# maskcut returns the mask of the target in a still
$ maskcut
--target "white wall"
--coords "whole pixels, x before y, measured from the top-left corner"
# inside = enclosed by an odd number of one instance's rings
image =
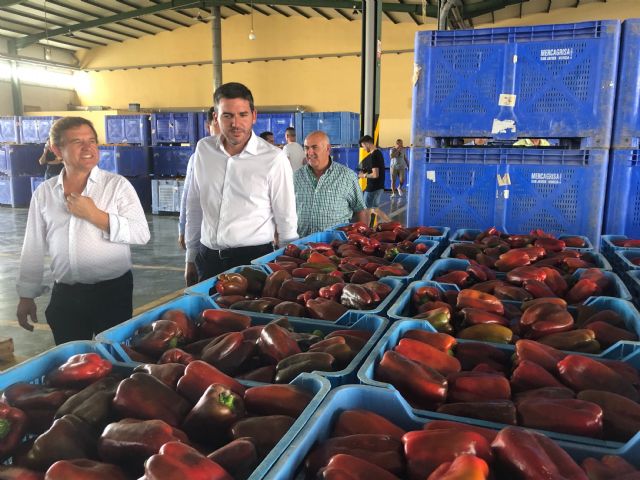
[[[10,82],[0,81],[0,115],[6,116],[7,115],[13,115],[13,104],[11,90],[11,86]]]

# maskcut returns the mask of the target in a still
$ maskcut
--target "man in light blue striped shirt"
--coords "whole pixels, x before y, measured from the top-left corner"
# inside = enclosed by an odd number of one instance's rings
[[[358,182],[356,173],[345,166],[332,161],[330,157],[331,144],[328,136],[323,131],[316,131],[309,134],[304,141],[304,148],[307,164],[297,170],[294,174],[294,184],[298,222],[298,235],[302,237],[318,231],[324,230],[337,224],[352,221],[361,221],[367,223],[368,217],[363,198],[362,192]]]

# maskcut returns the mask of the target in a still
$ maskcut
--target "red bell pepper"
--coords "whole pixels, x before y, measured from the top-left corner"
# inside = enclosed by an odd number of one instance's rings
[[[568,355],[564,359],[558,362],[557,366],[561,380],[575,391],[578,392],[585,390],[601,390],[619,394],[637,402],[639,399],[638,392],[630,382],[612,369],[593,359],[584,356],[576,355]]]
[[[234,480],[222,467],[206,457],[193,448],[183,443],[177,442],[168,442],[162,446],[158,454],[151,456],[145,463],[145,480]]]
[[[428,408],[443,402],[447,394],[447,382],[446,378],[433,369],[424,365],[409,359],[395,351],[386,351],[375,372],[375,376],[377,380],[390,383],[401,392],[409,402],[418,406]]]
[[[583,460],[581,464],[582,468],[587,473],[589,480],[638,480],[640,477],[640,472],[632,465],[621,457],[616,455],[605,455],[600,460],[590,457]]]
[[[513,249],[500,255],[495,264],[496,269],[502,272],[507,272],[516,268],[528,265],[531,261],[531,258],[524,249]]]
[[[81,388],[106,376],[111,372],[112,366],[111,362],[94,353],[72,355],[66,362],[48,373],[45,378],[45,382],[50,385],[56,387],[60,387]]]
[[[518,364],[525,361],[529,361],[540,366],[549,372],[554,373],[557,371],[557,363],[564,358],[566,354],[552,347],[530,340],[521,339],[517,341],[515,345],[515,359],[514,364]]]
[[[494,288],[493,294],[499,299],[502,300],[510,300],[524,302],[533,299],[533,297],[528,291],[523,288],[510,285],[499,285]]]
[[[243,396],[245,391],[245,387],[235,380],[214,367],[202,361],[197,360],[189,364],[186,368],[184,374],[177,384],[177,392],[194,403],[197,402],[202,395],[211,384],[218,383],[225,385],[238,394]]]
[[[567,303],[572,304],[581,303],[589,297],[596,294],[599,290],[599,288],[595,281],[588,279],[581,279],[569,290],[565,296]]]
[[[265,326],[262,330],[257,342],[257,346],[261,353],[267,357],[273,362],[276,363],[285,358],[302,352],[297,343],[288,330],[283,328],[277,324],[272,322]]]
[[[217,275],[216,290],[219,295],[244,295],[247,293],[248,281],[246,277],[238,273],[226,273]]]
[[[532,398],[555,399],[572,399],[576,397],[575,393],[570,389],[566,387],[543,387],[540,388],[519,392],[514,395],[514,401],[516,405],[525,400]]]
[[[599,343],[595,339],[595,334],[592,330],[586,329],[578,329],[574,330],[549,334],[538,339],[539,342],[559,350],[569,350],[586,353],[599,353],[601,350]]]
[[[465,342],[463,343],[458,343],[456,347],[456,357],[460,362],[463,370],[467,371],[472,370],[478,365],[484,363],[490,366],[497,371],[502,371],[506,372],[510,363],[509,356],[503,351],[493,346],[477,342]]]
[[[310,299],[306,301],[306,306],[310,317],[322,320],[335,321],[337,320],[348,311],[348,308],[334,301],[323,298],[318,298],[314,299]]]
[[[438,306],[432,305],[435,307],[418,314],[413,317],[417,319],[426,320],[435,329],[440,333],[449,334],[453,333],[453,327],[451,323],[451,307],[443,302],[430,302],[422,305],[421,307],[431,307],[430,303],[438,304]]]
[[[634,342],[638,340],[638,335],[625,329],[619,328],[602,321],[597,321],[593,322],[590,322],[586,327],[594,332],[596,339],[604,350],[619,341],[632,341]]]
[[[233,375],[242,369],[244,363],[252,356],[255,349],[255,342],[245,340],[242,332],[230,332],[213,339],[203,350],[201,354],[201,360],[213,365],[221,371],[228,375]]]
[[[467,271],[458,270],[460,271],[452,271],[434,278],[434,282],[455,284],[457,287],[463,288],[467,285],[470,275]]]
[[[597,390],[583,390],[577,396],[578,399],[593,403],[599,405],[603,411],[603,419],[604,435],[605,439],[625,442],[635,435],[640,429],[640,404],[620,395],[609,392]]]
[[[480,309],[467,307],[460,310],[460,314],[462,315],[464,325],[491,324],[496,324],[508,327],[510,323],[508,319],[503,316]]]
[[[172,321],[168,320],[157,320],[152,323],[139,329],[134,335],[131,341],[131,347],[136,350],[155,359],[159,358],[162,353],[167,350],[176,347],[182,343],[183,339],[183,333],[179,325]]]
[[[547,387],[555,387],[564,388],[564,385],[548,371],[536,363],[526,360],[519,362],[517,366],[513,371],[510,379],[511,387],[516,391],[521,391]]]
[[[10,457],[20,442],[23,436],[26,432],[27,422],[26,414],[21,410],[0,402],[0,463]]]
[[[299,416],[308,405],[312,399],[312,395],[295,385],[265,385],[248,388],[245,392],[244,397],[244,403],[246,408],[249,413],[257,415],[286,415],[295,418]]]
[[[127,480],[127,476],[121,468],[115,465],[87,459],[75,459],[71,460],[62,460],[55,463],[47,470],[45,480]]]
[[[285,246],[284,251],[284,255],[292,257],[299,258],[300,255],[302,250],[297,245],[293,244],[289,244]]]
[[[395,351],[410,359],[420,363],[437,371],[445,377],[453,373],[459,372],[461,368],[459,361],[454,357],[447,354],[427,344],[420,341],[407,338],[403,338],[394,348]]]
[[[475,455],[490,463],[493,457],[490,446],[485,437],[473,431],[455,430],[422,430],[407,432],[403,437],[404,451],[407,462],[408,476],[410,480],[423,480],[434,472],[438,467],[444,463],[453,461],[457,457],[464,454]]]
[[[407,331],[403,334],[403,338],[407,338],[420,341],[433,347],[443,352],[450,354],[456,345],[456,340],[453,336],[441,333],[428,332],[424,330],[416,329],[412,329]]]
[[[205,309],[201,314],[201,318],[202,322],[198,325],[198,333],[201,338],[205,338],[216,337],[225,333],[232,332],[238,332],[248,328],[251,324],[251,318],[246,315],[226,310],[216,309]]]
[[[337,454],[331,457],[327,465],[318,471],[317,478],[325,480],[336,480],[340,479],[347,480],[367,480],[373,478],[381,480],[399,480],[399,478],[391,473],[375,464],[352,455],[346,454]]]
[[[128,418],[108,425],[102,433],[98,441],[98,455],[104,461],[119,465],[128,470],[139,470],[148,457],[157,453],[164,444],[171,441],[188,442],[187,436],[182,430],[172,427],[162,420],[139,420]]]
[[[146,364],[137,366],[134,370],[134,372],[141,372],[149,374],[157,378],[173,389],[175,389],[179,380],[184,374],[186,366],[182,364],[172,363],[168,363],[160,365],[152,364]]]
[[[196,333],[196,328],[195,324],[191,321],[184,311],[177,309],[172,309],[166,311],[162,314],[161,319],[169,320],[174,322],[181,328],[183,335],[184,340],[187,342],[194,341]]]
[[[301,373],[306,372],[311,372],[315,370],[326,372],[333,371],[336,360],[331,354],[324,352],[302,352],[283,359],[276,365],[276,370],[275,383],[289,383]]]
[[[136,372],[120,383],[113,400],[113,405],[116,411],[124,417],[143,419],[160,419],[173,426],[178,426],[192,407],[189,402],[155,377],[145,373]]]
[[[507,427],[500,431],[491,446],[499,464],[511,478],[526,478],[532,480],[547,480],[551,479],[564,480],[588,480],[586,475],[569,455],[557,443],[545,436],[534,431],[516,427]]]
[[[298,281],[294,279],[290,279],[284,281],[279,289],[277,297],[285,301],[296,301],[299,294],[303,294],[309,290],[308,286],[302,282]]]
[[[517,425],[516,406],[509,400],[488,400],[486,401],[447,403],[438,407],[437,412],[450,415],[454,415],[478,419],[511,425]]]
[[[483,436],[490,444],[494,440],[498,432],[495,430],[459,422],[444,420],[432,420],[425,424],[423,428],[425,430],[466,430],[475,432]]]
[[[447,395],[447,401],[452,402],[481,402],[487,400],[509,400],[511,397],[511,387],[508,380],[504,376],[499,374],[479,372],[461,372],[446,376],[450,386]]]
[[[487,464],[484,460],[473,455],[464,454],[457,457],[451,462],[444,463],[439,467],[429,476],[427,480],[487,480],[489,473],[489,468]]]
[[[168,350],[163,353],[158,361],[158,364],[165,364],[170,363],[187,365],[191,362],[195,360],[195,357],[191,354],[183,350],[178,348]]]
[[[333,427],[331,437],[340,437],[358,434],[376,434],[387,435],[401,442],[401,440],[406,431],[384,417],[371,411],[361,409],[347,410],[341,412]]]
[[[20,467],[12,465],[0,465],[0,480],[44,480],[44,473],[35,471],[30,469]]]
[[[68,414],[72,414],[84,421],[96,430],[102,430],[109,421],[112,415],[111,407],[113,398],[120,381],[110,376],[93,383],[68,399],[56,412],[55,417],[56,419]]]
[[[598,438],[602,438],[603,430],[603,409],[596,404],[587,401],[572,399],[553,399],[531,398],[518,403],[517,408],[521,425],[526,427],[554,431],[562,433]]]
[[[460,309],[468,307],[475,308],[500,315],[504,315],[504,305],[493,295],[478,291],[477,290],[465,289],[460,292],[457,297],[457,302],[456,306]]]
[[[243,437],[232,441],[211,453],[206,457],[218,464],[236,480],[243,480],[248,478],[258,465],[260,460],[254,443],[250,437]]]
[[[534,339],[539,338],[552,333],[556,333],[571,330],[574,325],[574,320],[570,313],[564,308],[559,305],[540,303],[529,308],[523,312],[519,322],[519,326],[521,334]]]
[[[240,420],[231,427],[230,432],[233,439],[245,437],[250,437],[255,444],[260,457],[266,456],[271,450],[289,430],[295,421],[294,418],[284,415],[272,415],[268,416],[247,417]]]

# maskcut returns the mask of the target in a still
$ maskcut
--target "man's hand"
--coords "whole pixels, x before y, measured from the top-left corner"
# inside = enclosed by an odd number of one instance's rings
[[[32,323],[38,323],[37,316],[37,307],[33,298],[29,298],[21,297],[17,309],[17,317],[19,325],[23,328],[29,331],[33,331],[34,327],[29,321],[29,317]]]
[[[184,234],[179,234],[178,240],[178,244],[181,248],[182,250],[186,250],[186,247],[185,238]]]
[[[196,266],[194,262],[187,262],[185,266],[185,273],[184,275],[186,286],[189,287],[198,283],[198,276]]]
[[[74,193],[72,193],[66,197],[66,202],[69,212],[73,215],[88,221],[104,231],[109,232],[109,215],[105,212],[99,209],[95,204],[92,198]]]

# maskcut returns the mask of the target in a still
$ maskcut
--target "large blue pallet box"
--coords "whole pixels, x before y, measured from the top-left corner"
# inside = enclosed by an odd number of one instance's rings
[[[393,323],[372,351],[358,372],[358,377],[361,383],[373,387],[390,389],[396,391],[395,387],[389,383],[375,380],[375,370],[385,352],[394,348],[407,331],[415,329],[434,332],[428,322],[421,320],[404,320]],[[640,442],[640,431],[626,443],[614,441],[609,441],[588,437],[541,430],[532,428],[554,439],[594,446],[604,449],[617,450],[621,448],[633,446]],[[607,351],[613,352],[613,357],[609,356],[606,352],[599,355],[583,355],[595,359],[607,359],[623,361],[636,369],[640,368],[640,346],[634,342],[619,342],[627,344],[621,349],[629,352],[623,357],[618,356],[621,348],[613,346]],[[413,413],[419,416],[428,416],[437,419],[472,423],[483,427],[499,429],[508,426],[498,422],[487,421],[461,416],[439,413],[416,408],[412,408]],[[515,352],[515,345],[490,344],[504,352],[511,358]],[[461,343],[484,343],[462,340],[457,340]],[[628,308],[632,308],[638,314],[637,310],[630,303]]]
[[[332,159],[337,162],[353,170],[358,170],[360,162],[359,157],[359,147],[332,147],[331,152]]]
[[[621,149],[640,148],[640,64],[638,60],[640,53],[640,19],[626,19],[622,25],[620,48],[617,91],[613,122],[613,128],[611,144],[611,148]]]
[[[424,31],[415,33],[415,62],[420,70],[413,92],[413,113],[412,144],[416,146],[436,146],[434,138],[489,137],[505,140],[521,138],[582,138],[580,148],[608,148],[610,144],[621,25],[619,20],[601,20],[580,23],[447,31]]]
[[[206,128],[207,118],[207,112],[196,112],[197,132],[196,138],[196,142],[203,138],[204,138],[210,135],[210,131]]]
[[[616,266],[616,272],[623,280],[633,295],[635,287],[635,282],[630,279],[629,273],[635,271],[640,270],[640,265],[637,265],[631,262],[640,258],[640,249],[634,250],[617,250],[614,255],[617,259]]]
[[[292,112],[285,113],[272,113],[270,121],[270,130],[274,135],[274,140],[277,145],[283,145],[287,143],[285,135],[287,128],[291,127],[295,128],[295,120],[296,114]],[[298,143],[302,144],[305,138],[296,138]]]
[[[297,436],[293,440],[277,461],[267,473],[263,480],[290,480],[304,478],[304,460],[313,448],[330,437],[336,421],[341,413],[348,410],[367,410],[382,416],[406,431],[422,430],[425,423],[435,420],[439,420],[440,416],[427,413],[422,416],[416,415],[403,397],[396,390],[363,385],[346,385],[331,391]],[[625,446],[611,450],[597,446],[561,441],[556,441],[578,463],[588,457],[600,458],[604,455],[616,454],[621,456],[634,465],[640,468],[640,441],[636,437]],[[483,425],[480,421],[465,418],[461,423],[472,425]]]
[[[151,147],[127,145],[123,146],[104,145],[99,147],[100,158],[99,167],[110,172],[117,173],[124,176],[135,176],[148,175],[150,170],[151,158]]]
[[[640,150],[632,149],[611,150],[610,162],[607,183],[608,185],[603,230],[605,234],[624,235],[634,238],[640,238]]]
[[[147,212],[151,210],[151,177],[148,175],[141,175],[143,176],[126,177],[128,181],[132,184],[137,194],[141,204],[144,211]]]
[[[186,176],[186,172],[189,159],[195,150],[195,146],[154,146],[152,149],[152,165],[153,172],[156,177],[167,177]]]
[[[345,146],[358,145],[359,136],[355,133],[359,131],[359,114],[351,112],[304,112],[302,115],[302,138],[306,137],[309,133],[318,130],[324,131],[329,137],[331,144]],[[358,126],[357,131],[355,127],[356,123]]]
[[[10,176],[0,175],[0,205],[8,205],[12,207],[28,207],[31,199],[31,177],[27,176]]]
[[[31,176],[30,179],[31,192],[33,196],[33,194],[39,185],[45,181],[44,177],[36,176]]]
[[[473,243],[473,240],[466,240],[463,238],[468,237],[474,238],[483,231],[479,229],[457,229],[450,238],[450,243]],[[566,247],[566,249],[571,250],[586,251],[590,251],[595,249],[593,245],[589,239],[585,236],[581,235],[575,235],[583,239],[586,246],[582,248],[570,247]],[[561,240],[565,237],[574,236],[574,235],[559,235],[557,238]],[[502,232],[505,233],[516,234],[525,232]]]
[[[22,116],[20,119],[20,138],[22,143],[25,144],[31,143],[44,144],[49,138],[49,132],[52,124],[61,117],[55,116]]]
[[[15,176],[35,176],[44,175],[47,166],[39,165],[39,159],[43,153],[44,145],[40,144],[17,145],[13,144],[0,145],[0,173]]]
[[[295,332],[308,333],[319,331],[324,335],[340,330],[362,330],[370,332],[371,336],[364,346],[346,367],[339,371],[316,371],[312,372],[330,380],[332,387],[350,383],[357,383],[356,372],[368,354],[381,337],[388,327],[388,320],[379,316],[370,314],[361,316],[353,321],[341,323],[330,323],[318,320],[308,319],[297,319],[290,317],[289,322]],[[181,310],[191,319],[198,319],[204,309],[213,308],[211,299],[207,297],[193,296],[184,296],[150,310],[99,334],[96,340],[104,343],[111,355],[119,361],[129,364],[136,364],[123,349],[120,344],[129,345],[137,329],[148,325],[160,318],[167,311],[176,309]],[[254,312],[246,313],[251,319],[251,325],[265,325],[272,321],[272,317]]]
[[[18,365],[0,373],[0,391],[15,383],[24,382],[39,384],[43,384],[46,373],[64,363],[72,355],[88,353],[97,353],[114,364],[114,371],[128,376],[132,370],[132,366],[116,361],[109,353],[107,346],[96,342],[80,341],[74,341],[57,346]],[[302,373],[289,383],[312,394],[312,399],[287,432],[255,469],[249,479],[256,480],[263,478],[265,474],[286,449],[291,442],[308,421],[311,416],[317,409],[332,387],[328,380],[318,375],[306,373]],[[246,386],[259,385],[255,382],[242,382]]]
[[[145,146],[149,146],[151,142],[150,116],[145,114],[137,114],[133,115],[109,115],[105,116],[105,131],[106,143],[111,144],[132,144]]]
[[[166,213],[179,213],[184,184],[184,180],[175,178],[171,179],[157,179],[153,178],[151,182],[152,208],[151,211],[153,214]]]
[[[161,113],[155,113],[151,114],[151,135],[152,145],[175,144],[179,144],[183,143],[195,146],[198,135],[198,122],[195,112],[165,112]]]
[[[0,143],[20,143],[20,139],[19,116],[0,116]]]

